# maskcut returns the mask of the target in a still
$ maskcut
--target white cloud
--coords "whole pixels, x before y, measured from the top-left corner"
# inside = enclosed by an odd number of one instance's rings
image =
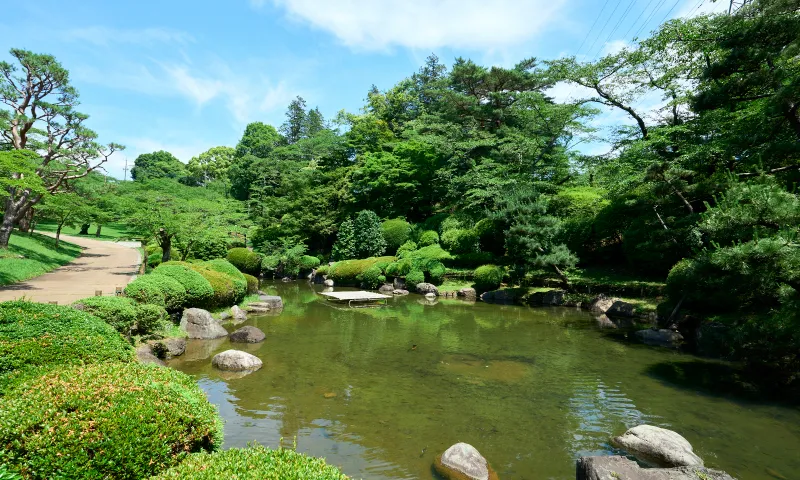
[[[277,6],[284,9],[289,16],[332,34],[347,46],[369,50],[381,50],[394,46],[427,49],[447,47],[489,50],[518,45],[535,37],[553,24],[558,18],[567,0],[381,0],[342,0],[335,2],[324,0],[270,0]],[[251,7],[258,8],[266,5],[266,0],[250,0]]]
[[[132,44],[150,46],[157,44],[169,43],[186,44],[194,41],[192,36],[184,32],[163,28],[123,29],[117,29],[101,26],[92,26],[67,30],[63,35],[66,40],[88,42],[96,45],[107,46],[114,43]]]

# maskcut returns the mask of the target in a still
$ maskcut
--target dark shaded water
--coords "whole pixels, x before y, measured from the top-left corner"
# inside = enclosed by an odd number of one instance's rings
[[[741,479],[795,478],[800,468],[800,410],[699,392],[674,381],[687,373],[715,375],[717,365],[675,352],[633,344],[600,328],[589,314],[567,308],[537,309],[448,300],[431,305],[418,295],[392,299],[389,307],[377,309],[336,309],[317,296],[314,287],[302,282],[270,286],[284,299],[285,309],[280,315],[254,317],[235,327],[251,324],[266,332],[266,342],[254,345],[230,344],[227,339],[190,342],[186,354],[169,365],[194,376],[225,419],[226,448],[242,446],[253,440],[268,446],[289,445],[296,439],[298,451],[324,457],[352,477],[375,479],[435,478],[430,468],[435,457],[456,441],[465,441],[479,449],[503,479],[574,479],[574,460],[579,456],[615,453],[607,439],[643,422],[676,430],[688,439],[709,466],[724,469]],[[242,378],[230,378],[211,367],[210,356],[230,348],[242,349],[262,358],[265,368]]]

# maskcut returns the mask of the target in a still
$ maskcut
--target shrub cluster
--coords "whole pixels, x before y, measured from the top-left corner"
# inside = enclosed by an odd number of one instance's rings
[[[303,255],[300,259],[300,269],[304,271],[308,271],[316,268],[321,264],[319,258],[313,256],[307,255]]]
[[[252,275],[259,275],[261,268],[261,256],[258,254],[246,248],[233,248],[227,251],[227,261],[237,268],[240,272]]]
[[[346,260],[334,263],[328,270],[328,276],[338,284],[343,285],[362,285],[366,288],[374,288],[379,285],[381,281],[378,277],[383,276],[385,282],[385,269],[397,259],[394,257],[371,257],[371,258],[356,260]]]
[[[329,271],[329,265],[321,265],[316,269],[316,273],[319,275],[327,275]]]
[[[186,306],[193,307],[205,306],[209,304],[214,295],[214,290],[208,281],[199,273],[191,269],[187,263],[173,262],[169,262],[158,267],[151,273],[170,277],[178,281],[184,288],[186,292]]]
[[[425,281],[425,274],[420,270],[413,270],[407,274],[405,278],[406,282],[409,286],[414,286]]]
[[[402,254],[402,258],[398,263],[405,263],[401,271],[405,270],[410,272],[415,271],[426,273],[429,281],[437,285],[443,282],[446,269],[442,262],[452,258],[452,256],[438,244],[426,246],[414,251],[407,251]],[[406,281],[410,283],[407,277]]]
[[[102,320],[86,312],[82,312],[66,306],[47,305],[24,301],[0,302],[0,391],[13,379],[29,371],[60,365],[71,365],[101,362],[127,362],[133,360],[133,349],[113,327]]]
[[[416,243],[410,240],[404,243],[398,248],[396,252],[396,256],[401,257],[406,253],[417,250],[418,247]]]
[[[444,232],[441,237],[441,243],[445,249],[455,254],[466,254],[477,253],[479,246],[479,238],[477,233],[471,229],[451,229]]]
[[[402,218],[385,220],[381,225],[382,233],[386,243],[387,252],[395,251],[407,241],[409,240],[412,228],[410,224]]]
[[[502,280],[504,276],[504,272],[502,268],[495,265],[484,265],[477,268],[474,273],[474,281],[475,287],[479,290],[485,291],[494,290],[500,287]]]
[[[91,314],[103,320],[121,333],[128,335],[135,333],[142,335],[153,333],[164,326],[167,316],[166,310],[162,306],[147,304],[137,304],[133,299],[125,297],[117,297],[100,296],[85,298],[72,303],[74,308]]]
[[[259,288],[259,282],[258,278],[248,274],[243,274],[247,282],[247,294],[254,294],[258,292]]]
[[[127,285],[124,291],[127,296],[141,303],[153,304],[164,307],[169,311],[179,311],[186,303],[186,291],[182,284],[177,280],[169,276],[157,274],[151,274],[138,277],[132,282]]]
[[[257,444],[243,449],[230,449],[209,454],[205,453],[190,455],[185,461],[154,478],[154,480],[212,480],[223,479],[254,480],[270,479],[293,480],[348,480],[336,467],[325,464],[325,460],[307,456],[290,449],[269,449]]]
[[[188,453],[217,450],[222,442],[222,425],[216,411],[191,377],[175,370],[134,363],[101,363],[92,365],[57,369],[42,376],[20,383],[4,399],[0,417],[0,457],[6,459],[26,478],[73,478],[94,479],[117,478],[147,478],[180,462]]]
[[[213,290],[213,294],[207,306],[212,307],[219,307],[232,305],[237,303],[241,297],[237,296],[237,292],[233,278],[221,272],[209,269],[204,265],[192,265],[193,270],[200,274],[209,283]]]
[[[225,235],[221,235],[214,233],[210,233],[202,237],[193,244],[189,255],[191,258],[205,261],[220,258],[225,258],[230,247],[228,240]]]
[[[418,243],[420,247],[424,247],[437,244],[439,243],[439,236],[437,232],[432,230],[421,232]]]
[[[246,295],[247,287],[247,282],[243,274],[232,264],[226,260],[222,259],[215,259],[203,263],[202,265],[208,269],[225,274],[233,281],[234,287],[234,303],[238,303],[238,301]]]

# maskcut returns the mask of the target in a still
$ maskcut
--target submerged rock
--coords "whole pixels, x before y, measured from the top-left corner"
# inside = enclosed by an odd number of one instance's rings
[[[643,330],[640,330],[635,333],[636,337],[645,344],[652,345],[672,347],[677,347],[683,342],[684,338],[679,332],[667,329],[647,329]]]
[[[188,338],[193,339],[213,339],[227,336],[227,331],[220,325],[213,318],[209,312],[205,310],[197,308],[189,308],[184,311],[180,324],[180,328],[188,333]]]
[[[650,425],[639,425],[628,430],[622,435],[611,439],[614,445],[625,450],[630,454],[642,461],[664,467],[695,466],[703,466],[703,460],[695,454],[691,445],[685,438],[673,431]]]
[[[477,293],[475,289],[473,288],[461,288],[457,293],[457,297],[466,299],[467,300],[476,300],[477,298]]]
[[[247,326],[240,328],[229,335],[230,341],[236,343],[258,343],[264,341],[265,335],[261,330],[253,326]]]
[[[280,296],[268,295],[260,295],[259,298],[260,301],[257,304],[261,306],[267,307],[273,310],[278,310],[283,308],[283,304],[282,300]],[[250,305],[256,305],[255,303]]]
[[[434,468],[438,474],[448,480],[460,480],[464,479],[475,480],[495,480],[498,478],[484,457],[473,446],[466,443],[460,442],[450,447],[441,455],[436,460],[434,464]]]
[[[259,358],[245,352],[237,350],[228,350],[215,355],[212,359],[212,365],[221,370],[238,372],[247,371],[255,371],[261,368],[263,364]]]
[[[642,468],[634,461],[622,456],[598,456],[594,457],[582,457],[576,463],[576,480],[696,480],[700,479],[709,480],[736,480],[725,472],[699,467],[655,468],[650,469]]]

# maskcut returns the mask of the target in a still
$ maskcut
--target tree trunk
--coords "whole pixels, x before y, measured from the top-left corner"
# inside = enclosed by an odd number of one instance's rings
[[[57,250],[59,246],[60,236],[63,224],[59,224],[57,228],[55,240],[55,247]]]
[[[559,269],[557,265],[553,264],[553,267],[560,278],[562,282],[562,284],[565,289],[569,289],[570,288],[570,284],[568,278],[563,272],[561,269]]]
[[[18,226],[20,232],[28,232],[30,229],[31,222],[33,215],[33,210],[31,207],[20,219],[19,217]]]
[[[88,235],[88,231],[91,225],[86,223],[81,225],[81,228],[78,234],[81,235]]]
[[[100,237],[101,233],[102,225],[100,224],[98,224],[97,227],[95,234],[96,237]]]
[[[162,249],[162,263],[170,261],[171,246],[171,242],[172,236],[167,234],[162,228],[159,232],[160,242],[159,242]]]
[[[10,197],[5,200],[5,210],[3,214],[2,222],[0,224],[0,249],[8,249],[9,240],[12,233],[18,212],[16,207]]]

